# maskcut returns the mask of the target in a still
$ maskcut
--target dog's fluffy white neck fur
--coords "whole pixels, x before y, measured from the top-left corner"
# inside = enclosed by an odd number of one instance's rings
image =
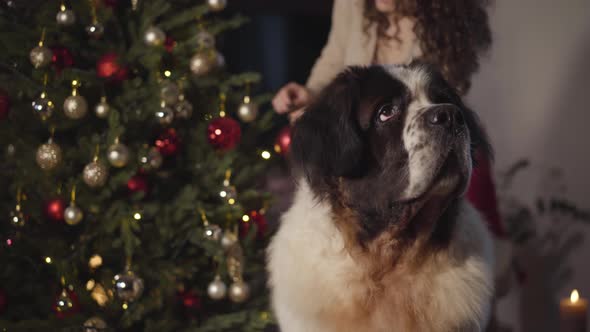
[[[478,213],[466,202],[460,203],[456,224],[449,247],[425,261],[418,270],[410,272],[402,267],[393,268],[389,274],[383,277],[378,285],[366,274],[366,270],[355,261],[346,250],[343,237],[335,225],[329,203],[317,201],[305,181],[301,181],[292,206],[283,216],[281,225],[268,250],[270,279],[273,306],[283,332],[342,332],[475,331],[483,330],[488,319],[493,285],[492,270],[493,263],[491,239]]]

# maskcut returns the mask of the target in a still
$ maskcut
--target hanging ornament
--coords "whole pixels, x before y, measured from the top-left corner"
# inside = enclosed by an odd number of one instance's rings
[[[232,185],[230,181],[231,177],[231,171],[229,168],[225,173],[225,177],[223,182],[223,186],[220,191],[219,195],[224,202],[226,202],[231,205],[235,204],[237,200],[237,192],[236,187]]]
[[[55,311],[57,318],[62,319],[71,316],[79,311],[80,307],[78,297],[74,291],[66,289],[65,285],[64,278],[62,278],[62,291],[58,295],[55,300],[53,304],[53,310]]]
[[[215,46],[215,38],[212,34],[205,30],[201,27],[200,31],[197,34],[196,38],[198,46],[202,49],[213,49]]]
[[[76,206],[75,201],[75,185],[72,189],[71,194],[71,201],[69,206],[65,209],[64,214],[64,218],[65,222],[69,225],[76,225],[82,221],[84,215],[83,214],[82,210],[78,207]]]
[[[230,231],[226,231],[222,233],[224,234],[221,238],[221,244],[223,249],[227,250],[234,246],[238,241],[238,239],[235,233]]]
[[[57,14],[56,16],[56,20],[58,25],[66,26],[70,26],[75,23],[76,17],[75,18],[75,13],[71,10],[66,8],[65,4],[62,2],[60,6],[60,10]]]
[[[91,298],[101,307],[106,306],[108,302],[112,299],[113,295],[113,291],[107,291],[103,285],[99,283],[92,279],[90,279],[86,284],[86,289],[90,294]]]
[[[65,116],[71,119],[80,119],[84,117],[87,113],[88,107],[86,100],[83,96],[78,95],[77,90],[80,84],[77,80],[72,80],[72,92],[71,96],[67,97],[64,102],[64,112]]]
[[[144,284],[143,279],[139,277],[132,271],[128,267],[121,273],[115,275],[113,282],[116,296],[125,303],[134,301],[138,299],[142,294],[144,288]]]
[[[140,192],[144,193],[142,194],[147,194],[149,190],[149,187],[146,179],[145,176],[141,175],[134,175],[128,180],[127,185],[127,189],[128,189],[130,193],[134,194]]]
[[[245,237],[250,231],[251,226],[256,224],[256,236],[260,239],[266,236],[268,229],[268,223],[264,214],[264,213],[257,211],[253,210],[246,214],[242,217],[242,221],[240,224],[240,236]]]
[[[164,32],[159,28],[155,26],[150,26],[145,32],[143,37],[144,43],[148,46],[159,46],[163,44],[165,40],[166,36]]]
[[[162,166],[163,160],[162,154],[160,153],[158,149],[154,147],[150,147],[150,148],[146,150],[141,154],[140,153],[139,162],[141,166],[141,169],[148,172],[153,170],[158,169]]]
[[[55,222],[59,222],[64,221],[64,212],[66,208],[66,203],[64,199],[58,197],[49,200],[44,203],[43,210],[45,217],[50,220]]]
[[[173,82],[168,80],[164,80],[161,84],[160,91],[160,96],[161,100],[165,102],[168,105],[175,105],[178,101],[181,94],[180,88]]]
[[[174,49],[177,43],[176,42],[172,37],[168,36],[166,36],[164,43],[164,48],[165,48],[167,52],[171,53]]]
[[[239,123],[235,120],[229,117],[219,117],[212,120],[207,127],[208,142],[216,149],[222,151],[227,151],[232,149],[239,143],[241,136],[241,129]]]
[[[155,116],[159,124],[166,126],[171,125],[174,119],[174,110],[169,107],[167,107],[165,102],[163,100],[161,103],[161,107],[155,112]]]
[[[86,32],[89,36],[90,37],[95,39],[99,39],[103,36],[104,32],[104,27],[98,20],[96,12],[96,4],[94,1],[90,1],[91,11],[92,23],[85,28]]]
[[[194,292],[194,291],[191,290],[187,291],[183,291],[178,294],[180,298],[183,307],[189,312],[195,312],[200,310],[202,306],[200,297]]]
[[[22,200],[22,193],[20,187],[17,192],[16,202],[17,202],[14,210],[10,212],[10,223],[14,226],[18,227],[22,227],[25,226],[27,219],[22,210],[21,202]]]
[[[275,141],[274,148],[275,152],[279,154],[284,156],[288,155],[290,150],[291,136],[291,126],[288,125],[281,129],[278,134]]]
[[[94,111],[97,117],[103,119],[108,117],[111,108],[107,101],[107,100],[106,96],[102,96],[100,102],[95,106]]]
[[[85,332],[96,332],[107,331],[108,327],[107,323],[102,319],[98,317],[91,317],[83,323],[83,326],[82,331]]]
[[[197,76],[204,76],[210,73],[216,68],[217,64],[217,52],[213,49],[199,50],[190,60],[190,68],[191,72]]]
[[[124,167],[128,164],[129,158],[129,150],[126,145],[119,142],[119,138],[117,137],[114,142],[107,150],[107,158],[112,167],[120,168]]]
[[[207,292],[210,298],[214,300],[220,300],[224,298],[225,298],[227,292],[227,288],[226,284],[222,281],[220,276],[216,275],[214,280],[208,285]]]
[[[227,4],[227,0],[207,0],[208,5],[211,11],[212,11],[216,12],[221,11],[225,8]]]
[[[249,287],[243,280],[243,268],[244,256],[242,248],[238,245],[232,247],[227,253],[227,270],[232,282],[230,286],[229,293],[230,300],[236,303],[241,303],[247,300],[249,293]]]
[[[193,107],[191,103],[185,99],[184,93],[179,96],[179,100],[174,109],[175,113],[175,117],[176,117],[180,119],[187,119],[191,117],[193,111]]]
[[[52,53],[50,49],[44,46],[45,30],[43,27],[42,35],[37,47],[32,49],[29,54],[29,58],[31,63],[36,69],[44,67],[50,63],[52,59]]]
[[[203,234],[204,234],[205,238],[215,242],[219,241],[223,232],[220,226],[219,226],[215,224],[207,224],[205,227]]]
[[[235,282],[234,282],[230,285],[229,292],[229,296],[231,300],[235,303],[242,303],[246,301],[248,299],[250,291],[249,292],[249,287],[244,281],[240,280]]]
[[[108,176],[108,167],[98,160],[98,151],[99,149],[97,145],[96,152],[94,158],[92,162],[86,165],[83,171],[83,180],[89,187],[94,188],[102,187],[106,183]]]
[[[36,161],[39,167],[43,170],[48,171],[53,169],[57,167],[61,163],[62,159],[62,152],[61,148],[57,144],[53,142],[53,129],[51,136],[46,143],[41,145],[37,150],[36,155]]]
[[[237,113],[239,118],[244,122],[248,123],[253,121],[257,118],[258,112],[258,106],[256,103],[252,102],[250,96],[246,95],[243,100],[243,102],[239,105]]]
[[[32,102],[32,106],[35,113],[36,113],[40,116],[43,121],[47,119],[53,114],[54,106],[53,102],[49,99],[46,93],[47,92],[42,92],[39,98],[38,98]]]
[[[62,46],[54,46],[50,48],[53,54],[51,59],[52,65],[55,69],[58,74],[61,73],[62,70],[73,66],[74,62],[73,56],[69,49]]]
[[[11,105],[11,101],[9,96],[5,91],[0,89],[0,121],[4,120],[7,118],[10,111]]]
[[[119,62],[119,56],[114,53],[107,53],[102,56],[98,61],[96,67],[97,76],[103,78],[108,79],[113,82],[120,82],[127,79],[128,73],[128,69]]]
[[[154,144],[160,153],[164,156],[172,156],[177,154],[180,149],[182,143],[180,138],[174,128],[168,128],[157,138]]]

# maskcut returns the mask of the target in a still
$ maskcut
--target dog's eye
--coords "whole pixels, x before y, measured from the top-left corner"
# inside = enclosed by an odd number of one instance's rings
[[[378,120],[381,122],[385,122],[393,118],[397,115],[399,114],[400,110],[398,106],[397,105],[389,104],[383,104],[378,110]]]

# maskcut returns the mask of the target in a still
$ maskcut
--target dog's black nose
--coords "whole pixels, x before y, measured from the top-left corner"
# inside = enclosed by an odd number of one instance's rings
[[[436,126],[447,127],[455,127],[455,129],[461,128],[464,124],[464,120],[460,109],[454,105],[448,104],[443,105],[438,105],[431,108],[425,115],[426,119],[430,125]]]

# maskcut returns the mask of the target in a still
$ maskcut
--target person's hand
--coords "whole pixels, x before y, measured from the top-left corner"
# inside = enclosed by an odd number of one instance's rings
[[[304,107],[308,104],[311,98],[311,94],[309,90],[305,87],[297,83],[291,82],[286,85],[279,90],[272,100],[272,104],[274,108],[277,113],[282,114],[288,113],[297,110],[299,110]]]

